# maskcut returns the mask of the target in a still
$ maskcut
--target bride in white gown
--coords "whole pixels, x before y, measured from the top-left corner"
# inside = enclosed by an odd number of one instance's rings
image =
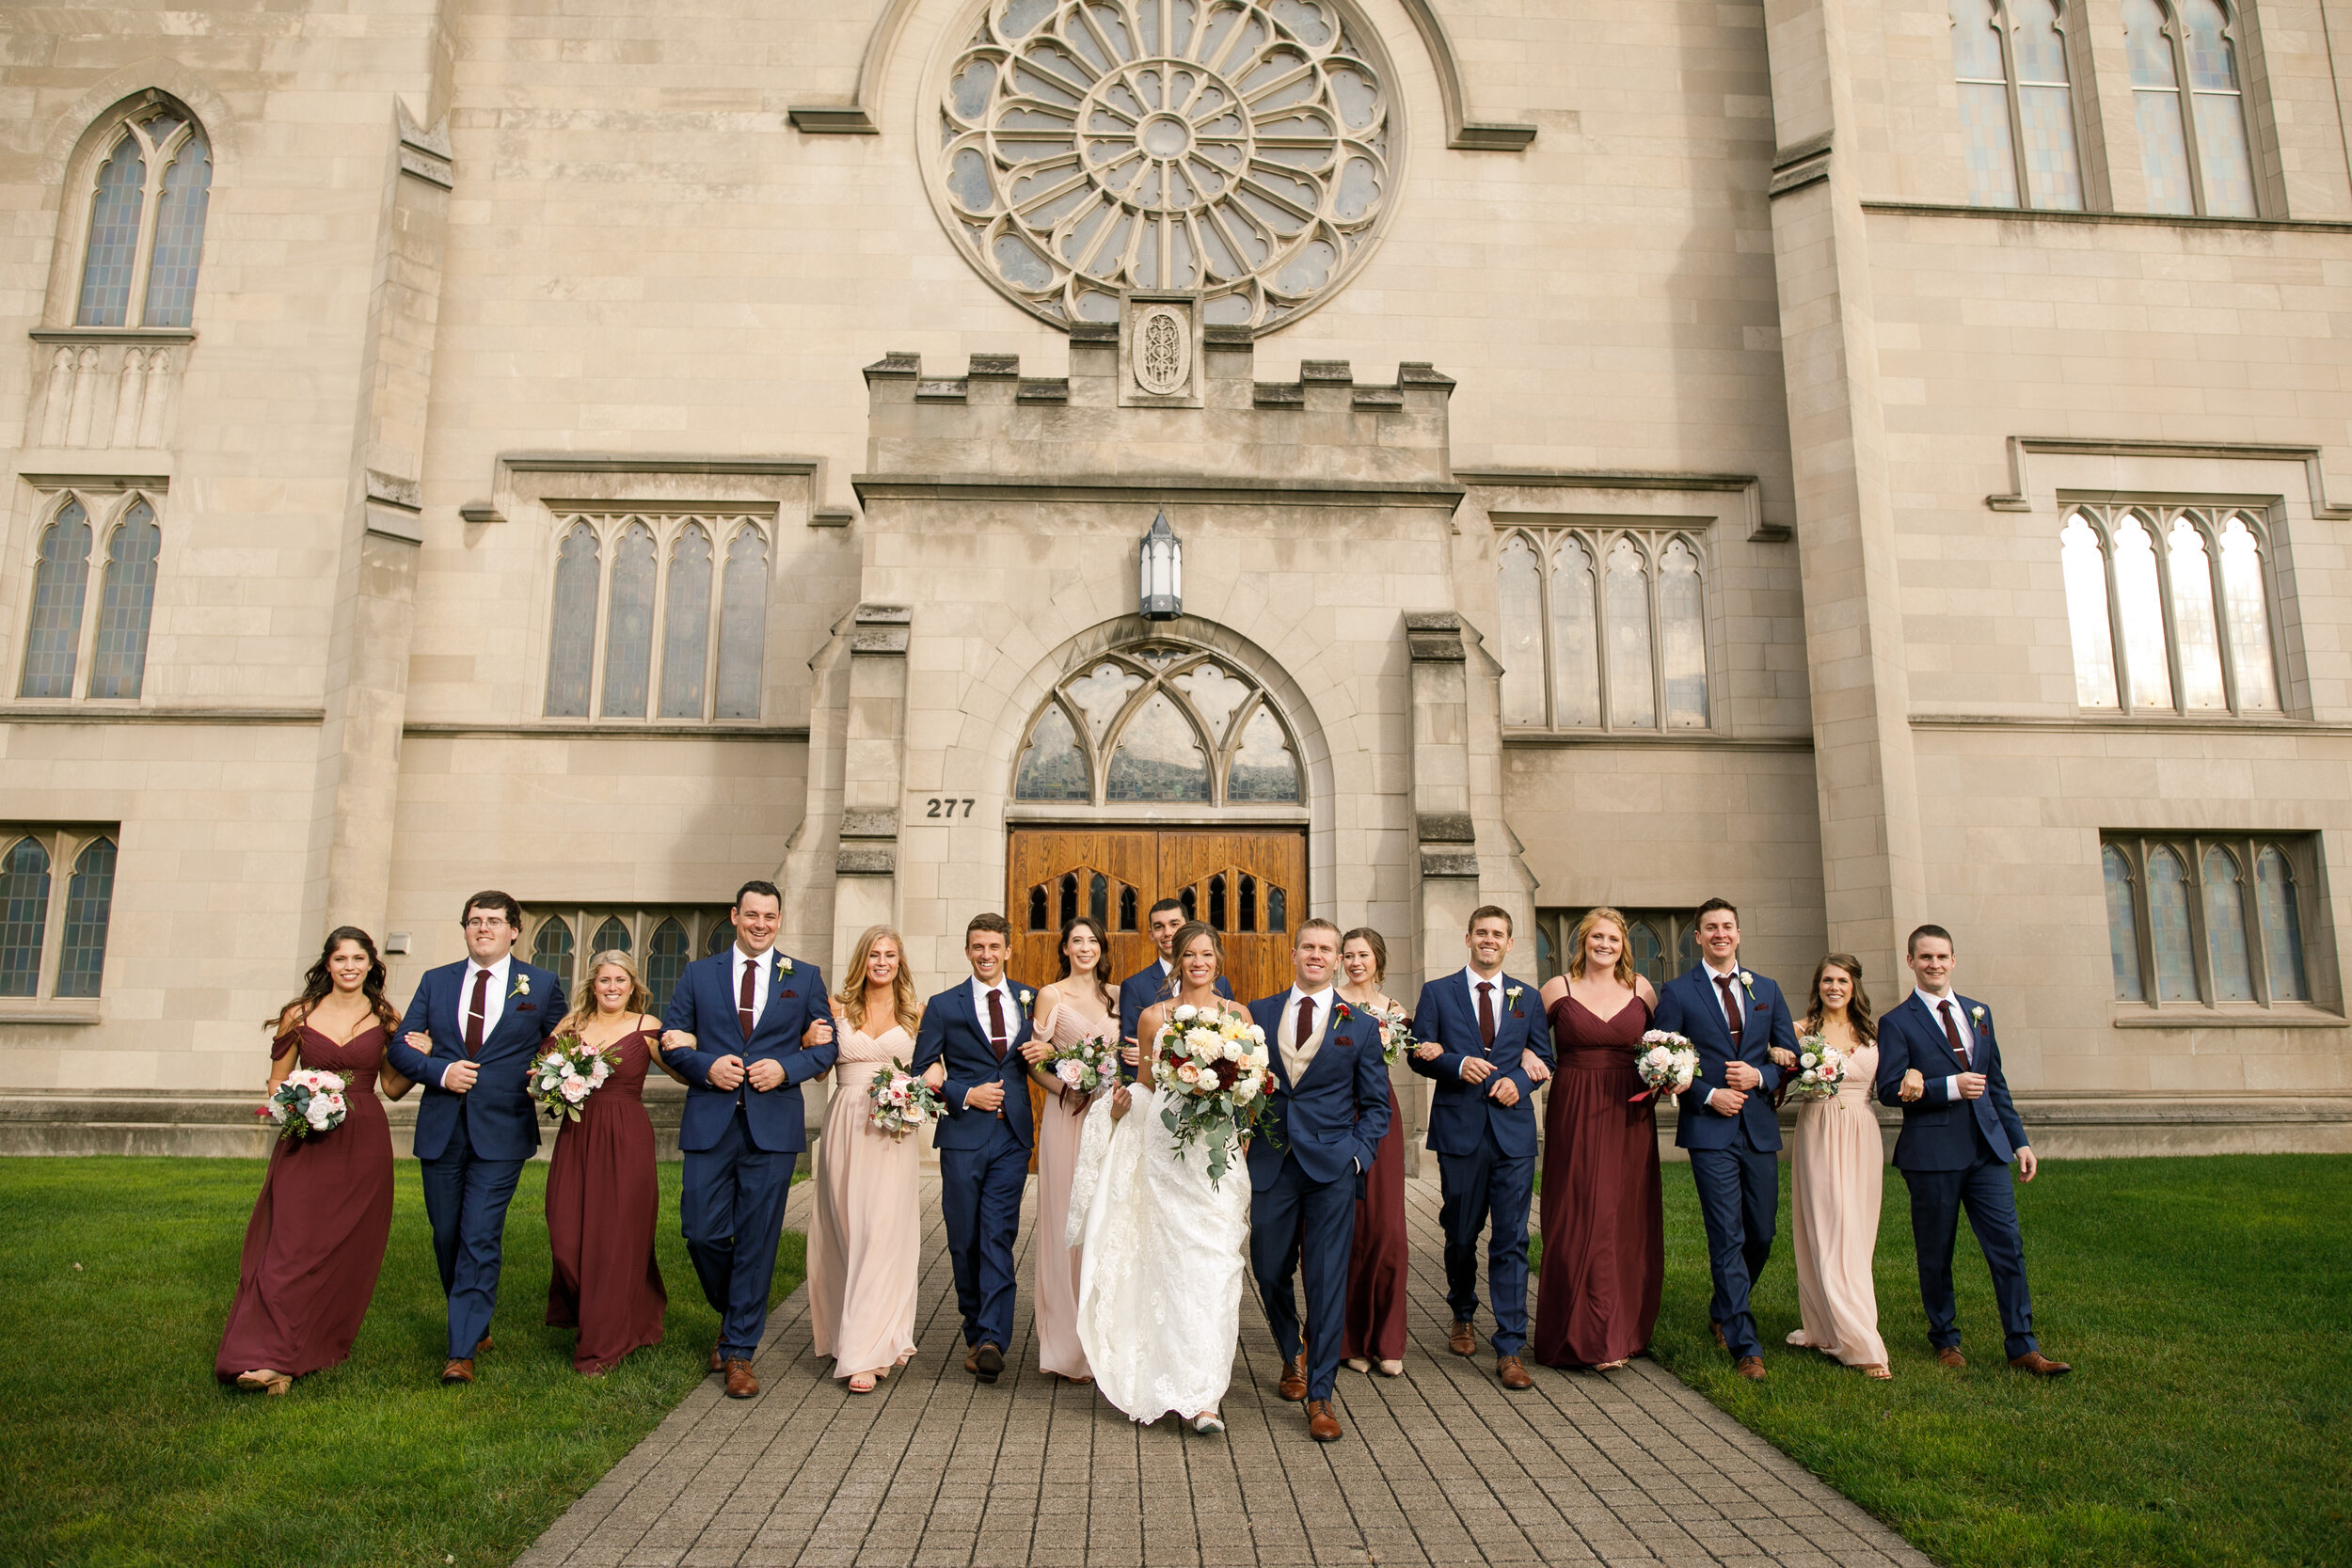
[[[1138,1022],[1139,1081],[1099,1101],[1089,1112],[1071,1193],[1067,1242],[1083,1249],[1076,1329],[1101,1392],[1122,1413],[1146,1425],[1173,1411],[1201,1433],[1224,1431],[1218,1412],[1236,1352],[1249,1215],[1250,1181],[1237,1148],[1230,1148],[1221,1183],[1212,1185],[1205,1147],[1181,1150],[1159,1116],[1163,1092],[1152,1085],[1152,1043],[1167,1015],[1177,1006],[1241,1012],[1214,990],[1222,961],[1221,942],[1211,927],[1194,922],[1179,932],[1172,946],[1178,987],[1175,996],[1146,1010]]]

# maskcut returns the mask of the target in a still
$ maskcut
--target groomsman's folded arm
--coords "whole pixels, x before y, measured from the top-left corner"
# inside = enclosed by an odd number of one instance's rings
[[[919,1028],[915,1052],[910,1069],[918,1078],[933,1065],[941,1065],[944,1072],[945,1052],[944,1024],[935,1021],[937,1009],[927,1010]],[[977,1081],[959,1080],[951,1074],[946,1077],[939,1092],[951,1114],[963,1111],[966,1092],[977,1085]]]
[[[552,1036],[561,1028],[567,1012],[567,997],[561,979],[552,979],[540,1023],[540,1037],[543,1041]]]
[[[695,1046],[670,1047],[665,1044],[661,1052],[664,1062],[684,1075],[692,1086],[710,1088],[709,1070],[719,1057]],[[685,1034],[699,1040],[701,1037],[694,1005],[688,983],[682,982],[675,990],[663,1015],[664,1038],[671,1033]]]
[[[399,1028],[387,1041],[385,1056],[402,1076],[439,1087],[445,1071],[453,1062],[441,1062],[421,1053],[406,1043],[405,1037],[410,1033],[429,1034],[429,1012],[424,987],[420,985],[412,997],[407,1012]]]

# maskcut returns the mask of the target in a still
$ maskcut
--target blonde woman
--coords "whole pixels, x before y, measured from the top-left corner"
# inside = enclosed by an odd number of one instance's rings
[[[1808,1012],[1798,1030],[1803,1037],[1820,1037],[1848,1057],[1847,1073],[1836,1097],[1801,1105],[1792,1152],[1792,1233],[1803,1327],[1788,1336],[1788,1344],[1817,1349],[1877,1380],[1892,1377],[1879,1327],[1872,1266],[1882,1208],[1884,1152],[1870,1101],[1880,1056],[1869,1000],[1861,984],[1862,963],[1851,954],[1831,954],[1817,965]]]
[[[1409,1250],[1404,1186],[1404,1119],[1392,1082],[1390,1090],[1390,1122],[1356,1205],[1342,1353],[1350,1370],[1393,1377],[1402,1375],[1407,1333],[1406,1268]],[[1401,1006],[1382,990],[1388,957],[1383,937],[1368,926],[1348,931],[1343,938],[1340,959],[1344,981],[1338,989],[1340,997],[1359,1012],[1382,1021]]]
[[[1617,1370],[1648,1347],[1660,1307],[1662,1283],[1662,1202],[1653,1097],[1647,1096],[1631,1062],[1658,1001],[1649,981],[1631,968],[1626,916],[1605,906],[1585,913],[1568,943],[1569,973],[1546,982],[1540,994],[1549,1013],[1558,1066],[1548,1095],[1541,1215],[1542,1257],[1533,1354],[1546,1365]]]
[[[912,1356],[920,1268],[920,1142],[914,1133],[888,1133],[874,1125],[867,1090],[878,1070],[913,1059],[922,1012],[898,932],[879,924],[863,932],[855,947],[843,989],[832,1001],[839,1036],[834,1090],[816,1156],[816,1194],[807,1242],[807,1282],[815,1352],[834,1360],[834,1373],[855,1394],[865,1394]],[[925,1078],[936,1089],[945,1073],[935,1069]]]
[[[545,1322],[579,1329],[572,1365],[583,1376],[600,1376],[632,1351],[661,1341],[667,1294],[655,1254],[659,1194],[654,1132],[641,1096],[660,1025],[647,1011],[651,1000],[628,954],[612,949],[592,957],[579,999],[553,1037],[575,1036],[612,1062],[612,1074],[581,1103],[580,1118],[560,1124],[547,1182],[545,1212],[553,1263]]]

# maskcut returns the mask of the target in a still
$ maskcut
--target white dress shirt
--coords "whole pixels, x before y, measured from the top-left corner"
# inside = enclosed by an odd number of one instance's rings
[[[739,1005],[745,965],[751,966],[754,974],[753,995],[753,1018],[755,1024],[764,1014],[782,957],[780,951],[771,948],[767,955],[755,956],[745,953],[738,943],[730,948],[731,962],[729,998]],[[774,960],[763,963],[762,957]]]
[[[512,984],[513,958],[510,953],[485,968],[490,979],[485,992],[482,1037],[485,1043],[501,1022]],[[461,1046],[466,1037],[476,979],[485,967],[469,958],[463,977],[458,1002],[458,1034]]]
[[[1291,1083],[1295,1086],[1311,1066],[1322,1045],[1337,996],[1336,990],[1329,986],[1311,993],[1295,985],[1286,994],[1275,1042],[1280,1052]],[[1302,1045],[1296,1042],[1296,1018],[1302,998],[1311,1006],[1310,1038]]]
[[[1481,984],[1490,985],[1492,989],[1488,993],[1493,1009],[1499,1037],[1506,1012],[1506,983],[1501,971],[1490,978],[1480,975],[1474,967],[1467,967],[1463,973],[1470,996],[1471,1018],[1474,1023],[1478,1017]]]
[[[1971,1070],[1981,1070],[1976,1064],[1976,1039],[1967,1012],[1955,992],[1947,992],[1941,998],[1915,988],[1913,994],[1928,1011],[1940,1032],[1944,1020],[1941,1005],[1947,1001],[1951,1006],[1951,1015],[1963,1041],[1967,1048]],[[1947,1098],[1955,1101],[1961,1099],[1957,1085],[1957,1075],[1947,1075],[1944,1081]]]
[[[993,986],[984,984],[975,975],[968,983],[980,1035],[992,1040],[987,998],[992,990],[1002,995],[1006,1040],[1009,1046],[1017,1034],[1022,1015],[1014,990],[1009,980],[1002,978]]]

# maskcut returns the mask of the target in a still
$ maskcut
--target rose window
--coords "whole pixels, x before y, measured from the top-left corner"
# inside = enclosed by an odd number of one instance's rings
[[[965,46],[952,58],[939,103],[939,200],[969,259],[994,285],[1036,314],[1058,324],[1117,321],[1120,290],[1200,292],[1206,322],[1269,329],[1326,298],[1368,255],[1391,198],[1393,109],[1380,71],[1331,0],[991,0]]]

